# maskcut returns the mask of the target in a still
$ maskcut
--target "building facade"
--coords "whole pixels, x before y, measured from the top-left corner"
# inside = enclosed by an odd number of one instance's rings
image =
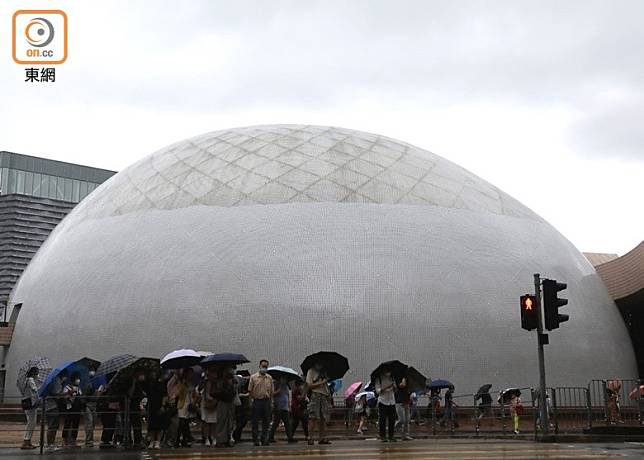
[[[0,328],[0,349],[10,345],[14,325],[8,315],[9,296],[15,284],[34,255],[55,227],[73,208],[99,185],[116,172],[107,170],[4,151],[0,151],[0,320],[3,324]],[[0,366],[0,382],[3,378],[3,368]]]
[[[60,223],[26,269],[12,293],[12,303],[22,303],[12,343],[6,357],[8,381],[13,383],[18,366],[33,355],[47,355],[53,363],[80,358],[79,353],[100,360],[122,353],[159,357],[177,348],[240,352],[256,362],[261,357],[296,369],[308,353],[331,349],[348,356],[351,367],[345,381],[365,380],[380,362],[397,358],[433,378],[450,378],[459,393],[475,392],[480,385],[529,387],[539,383],[535,334],[520,328],[519,296],[533,290],[533,273],[566,282],[570,321],[551,333],[546,355],[549,385],[585,386],[591,378],[633,378],[638,374],[633,349],[620,314],[592,265],[564,236],[527,207],[486,181],[442,157],[386,136],[333,127],[297,125],[268,125],[211,132],[173,144],[141,159],[105,182]],[[14,384],[6,388],[15,395]]]

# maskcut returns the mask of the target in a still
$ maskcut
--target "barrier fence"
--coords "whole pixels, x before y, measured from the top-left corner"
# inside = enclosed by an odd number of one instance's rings
[[[113,447],[146,446],[150,441],[146,427],[148,419],[145,404],[134,407],[126,396],[106,396],[84,397],[73,400],[47,397],[33,409],[25,411],[20,407],[21,398],[5,399],[5,403],[0,409],[0,447],[18,447],[29,437],[29,430],[33,429],[31,441],[42,453],[51,448],[86,446],[95,446],[101,440]],[[597,379],[590,382],[587,387],[555,387],[546,389],[550,431],[558,434],[579,433],[595,426],[644,426],[644,398],[640,390],[643,380],[621,380],[621,386],[609,379]],[[453,408],[444,408],[444,394],[439,398],[419,395],[416,404],[411,407],[411,435],[424,437],[466,434],[472,436],[515,436],[511,405],[499,398],[499,389],[489,391],[493,399],[489,405],[469,394],[453,395]],[[356,433],[361,417],[355,413],[352,401],[345,401],[342,396],[335,396],[328,430],[332,435],[374,437],[378,435],[378,408],[373,406],[367,410],[365,432]],[[518,421],[518,432],[538,434],[543,429],[538,409],[540,394],[532,388],[520,388],[523,409]],[[165,446],[172,446],[175,427],[170,423],[166,428]],[[190,429],[198,432],[200,428],[194,419]],[[246,406],[246,419],[251,420]],[[244,433],[248,436],[249,423]]]

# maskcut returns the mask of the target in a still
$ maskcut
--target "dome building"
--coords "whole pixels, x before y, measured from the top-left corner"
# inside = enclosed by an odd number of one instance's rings
[[[380,361],[396,358],[413,365],[433,378],[451,378],[459,392],[475,391],[482,382],[500,386],[537,386],[536,335],[520,329],[519,296],[533,291],[533,272],[568,283],[566,312],[572,319],[552,334],[545,353],[549,385],[585,385],[591,378],[637,376],[634,354],[623,320],[597,274],[582,254],[547,222],[507,194],[464,169],[432,153],[383,136],[339,128],[291,125],[270,125],[216,131],[182,141],[147,156],[109,179],[76,207],[53,232],[31,262],[13,291],[12,303],[23,303],[6,360],[11,383],[19,364],[33,355],[47,355],[54,362],[86,355],[99,359],[125,352],[156,357],[179,347],[242,352],[255,362],[261,358],[296,368],[307,353],[329,349],[346,354],[352,367],[347,380],[363,380]]]

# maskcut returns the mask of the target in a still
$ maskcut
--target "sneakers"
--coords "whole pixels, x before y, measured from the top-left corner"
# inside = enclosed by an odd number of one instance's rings
[[[204,440],[204,444],[207,448],[208,447],[212,445],[210,439],[206,439]]]
[[[516,435],[520,434],[519,433],[519,430],[515,430],[512,432]]]
[[[412,437],[407,435],[408,436],[404,436],[403,439],[403,441],[410,441],[414,439]]]
[[[319,444],[328,445],[332,443],[327,439],[325,438],[326,439],[322,439],[317,443]]]

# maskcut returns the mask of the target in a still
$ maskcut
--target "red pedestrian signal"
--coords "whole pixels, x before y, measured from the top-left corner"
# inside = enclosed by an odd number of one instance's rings
[[[521,313],[521,327],[526,330],[533,330],[537,328],[538,322],[538,307],[535,296],[526,294],[520,297]]]

